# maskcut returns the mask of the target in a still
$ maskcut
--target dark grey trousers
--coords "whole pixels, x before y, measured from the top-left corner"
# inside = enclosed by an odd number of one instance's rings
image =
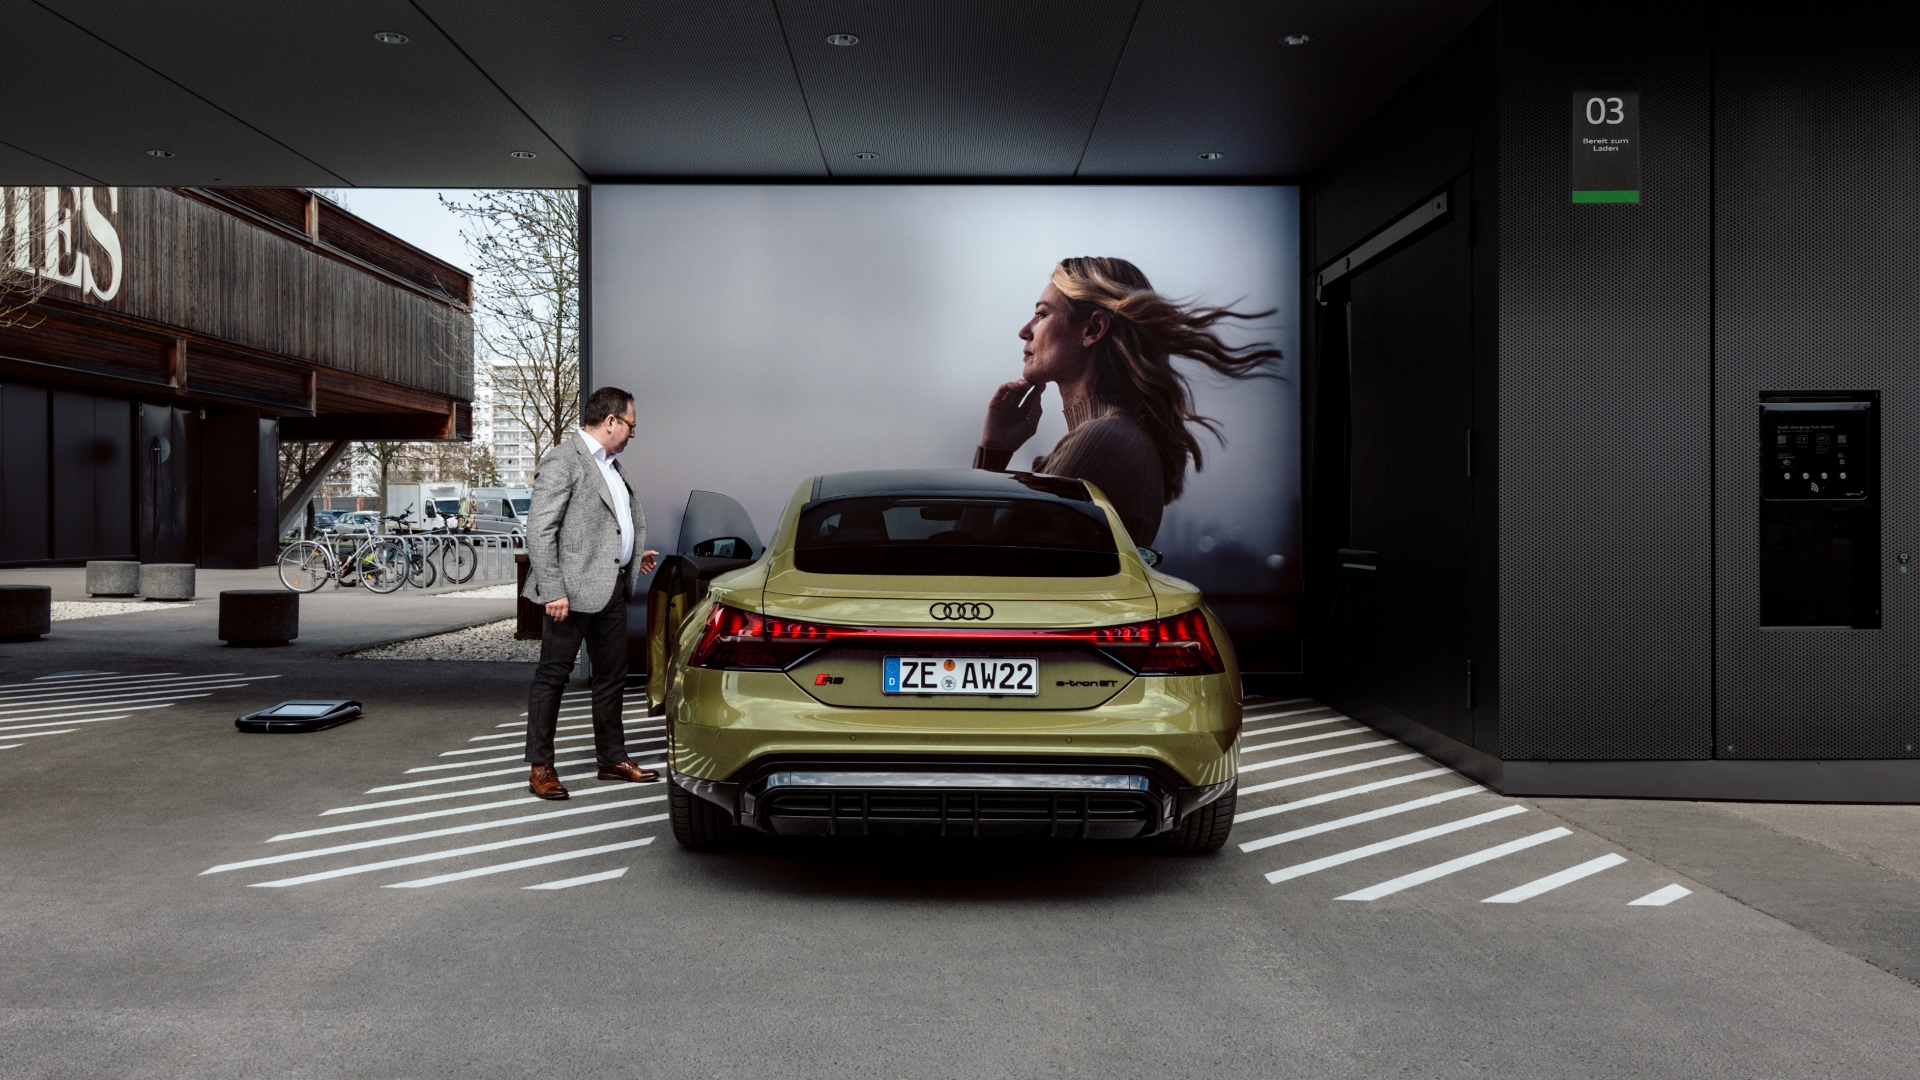
[[[628,759],[622,718],[624,685],[628,671],[626,593],[627,571],[622,571],[608,606],[598,613],[571,612],[565,621],[543,616],[542,654],[530,689],[525,760],[534,765],[554,763],[554,742],[561,699],[584,639],[591,666],[592,715],[597,759],[600,765],[611,765]]]

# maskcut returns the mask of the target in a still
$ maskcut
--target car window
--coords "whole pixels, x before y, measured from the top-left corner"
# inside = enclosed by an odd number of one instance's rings
[[[797,530],[795,559],[797,568],[805,572],[850,574],[1064,577],[1110,576],[1120,571],[1113,531],[1096,505],[1037,499],[902,496],[859,497],[824,501],[803,510]]]

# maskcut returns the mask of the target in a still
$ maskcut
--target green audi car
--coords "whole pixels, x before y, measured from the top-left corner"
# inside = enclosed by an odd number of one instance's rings
[[[1233,824],[1241,711],[1239,673],[1229,640],[1194,586],[1156,571],[1157,553],[1135,546],[1101,492],[1078,480],[1034,474],[925,470],[834,473],[802,482],[763,549],[740,505],[714,493],[695,492],[683,518],[678,555],[665,559],[648,595],[649,699],[666,716],[671,819],[677,840],[691,848],[723,847],[750,831],[786,836],[875,835],[1135,839],[1172,851],[1209,852],[1223,845]]]

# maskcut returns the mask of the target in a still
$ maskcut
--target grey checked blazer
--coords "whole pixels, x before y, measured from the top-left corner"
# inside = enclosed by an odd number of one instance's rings
[[[585,614],[603,611],[613,599],[620,549],[618,523],[605,479],[587,450],[577,428],[541,458],[536,471],[527,536],[530,571],[522,596],[542,605],[566,596],[571,611]],[[641,503],[616,458],[614,468],[626,483],[635,535],[631,567],[637,575],[639,555],[645,549],[646,523]],[[635,574],[627,575],[629,591]]]

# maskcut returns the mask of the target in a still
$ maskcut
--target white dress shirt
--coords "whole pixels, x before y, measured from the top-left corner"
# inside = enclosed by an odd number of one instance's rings
[[[621,549],[618,565],[623,568],[629,564],[633,555],[634,541],[630,491],[623,478],[615,469],[613,458],[593,435],[584,428],[579,433],[587,448],[590,456],[602,473],[617,520],[621,539]]]

